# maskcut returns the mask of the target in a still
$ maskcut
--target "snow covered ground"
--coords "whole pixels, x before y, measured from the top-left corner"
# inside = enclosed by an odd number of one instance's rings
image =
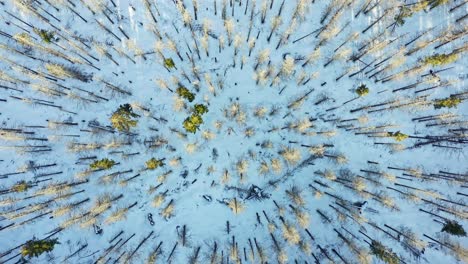
[[[466,76],[466,16],[468,5],[459,0],[431,8],[415,1],[347,0],[186,0],[182,1],[120,0],[56,0],[16,1],[0,0],[0,121],[0,187],[0,263],[20,263],[22,245],[32,239],[57,238],[60,243],[49,253],[31,259],[31,263],[223,263],[384,263],[370,249],[375,240],[397,255],[397,263],[468,263],[468,239],[440,232],[446,220],[454,220],[466,228],[468,186]],[[129,103],[137,115],[138,124],[127,133],[112,129],[110,118],[120,105]],[[209,106],[197,133],[186,132],[182,122],[192,114],[195,103]],[[422,63],[434,54],[451,54],[458,60],[438,67]],[[90,170],[90,164],[106,157],[118,163],[108,170]],[[433,106],[445,98],[461,99],[456,107],[438,109]],[[193,103],[180,97],[175,91],[182,85],[196,95]],[[165,165],[152,171],[144,167],[150,158],[164,159]],[[55,34],[49,44],[37,32],[42,29]],[[369,88],[369,93],[359,97],[355,91],[361,84]],[[25,191],[14,190],[22,180],[28,184]],[[400,142],[390,134],[400,131],[405,136]],[[168,68],[163,59],[172,58],[175,68]],[[396,18],[405,20],[403,25],[395,24]],[[103,229],[96,235],[94,225]],[[353,203],[365,202],[361,209]],[[154,225],[147,218],[151,213]]]

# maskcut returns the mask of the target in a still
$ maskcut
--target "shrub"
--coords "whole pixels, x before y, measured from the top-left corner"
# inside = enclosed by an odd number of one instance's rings
[[[444,232],[446,232],[453,235],[460,236],[466,236],[466,233],[462,225],[461,225],[457,222],[456,221],[448,220],[444,225],[441,231]]]
[[[436,54],[431,56],[430,56],[423,59],[423,64],[426,65],[439,66],[451,63],[455,61],[458,57],[458,55],[456,54]]]
[[[152,158],[146,162],[146,168],[149,170],[153,170],[158,168],[159,167],[164,166],[163,160],[162,159],[160,160],[154,159],[156,158]]]
[[[51,43],[54,38],[54,33],[51,31],[49,31],[41,29],[34,29],[34,32],[39,35],[39,36],[42,40],[42,41],[47,43]]]
[[[399,260],[396,254],[389,249],[382,245],[380,242],[373,240],[371,246],[370,244],[371,252],[371,253],[386,263],[391,264],[398,264]]]
[[[165,60],[164,58],[164,63],[165,67],[170,68],[168,69],[172,68],[175,68],[175,64],[172,58],[166,58]]]
[[[367,95],[369,92],[369,88],[365,85],[363,84],[359,86],[356,90],[356,92],[360,98],[361,97]]]
[[[106,170],[112,168],[116,163],[114,160],[105,158],[103,159],[94,161],[94,162],[90,164],[90,168],[93,169],[102,169]]]
[[[191,102],[195,99],[195,95],[189,91],[186,87],[182,86],[180,86],[176,91],[179,96],[183,98],[189,100],[187,101]]]
[[[137,125],[138,121],[134,119],[132,119],[138,117],[138,115],[134,113],[130,104],[123,104],[125,105],[120,105],[118,109],[113,113],[110,119],[111,122],[113,127],[120,131],[129,131],[131,127],[135,127]]]
[[[30,258],[39,256],[45,252],[49,252],[53,250],[53,249],[56,244],[59,244],[58,239],[55,239],[37,240],[34,239],[29,241],[21,248],[21,253],[23,257],[28,257]]]
[[[24,181],[20,181],[18,182],[10,189],[14,192],[24,192],[28,190],[31,186],[31,184]]]
[[[434,104],[435,109],[438,109],[446,107],[447,108],[452,108],[457,106],[462,101],[461,99],[454,96],[451,96],[445,99],[437,100]]]
[[[404,140],[409,137],[409,136],[405,134],[400,132],[401,131],[396,131],[398,132],[388,132],[387,134],[388,136],[393,138],[397,141],[399,142]]]

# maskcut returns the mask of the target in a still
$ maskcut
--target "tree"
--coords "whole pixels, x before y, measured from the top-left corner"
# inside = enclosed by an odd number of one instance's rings
[[[411,8],[413,11],[414,12],[419,12],[426,9],[428,7],[429,3],[430,2],[425,1],[422,1],[418,2],[411,6]]]
[[[431,10],[432,9],[440,5],[441,5],[445,4],[449,2],[449,0],[429,0],[429,5],[431,6]]]
[[[34,31],[35,33],[39,35],[43,42],[50,43],[54,40],[54,33],[52,31],[42,30],[44,29],[39,29],[35,28]]]
[[[194,133],[198,130],[201,124],[203,124],[203,118],[200,116],[208,112],[208,107],[202,104],[196,104],[194,107],[193,111],[191,116],[187,117],[183,122],[183,126],[187,132]]]
[[[387,248],[379,242],[374,240],[373,240],[371,246],[370,244],[371,252],[371,253],[375,255],[380,259],[386,263],[391,264],[398,264],[399,260],[396,254],[397,253],[392,252],[392,250]]]
[[[176,91],[179,96],[183,98],[189,100],[187,101],[191,102],[195,99],[195,95],[189,91],[186,87],[183,86],[179,86]]]
[[[75,67],[70,67],[62,64],[52,63],[47,63],[46,65],[45,63],[45,68],[52,74],[58,77],[65,78],[73,78],[79,80],[83,82],[87,82],[91,81],[92,75],[84,73],[77,68]]]
[[[231,18],[224,21],[224,28],[225,26],[228,41],[228,45],[230,46],[232,42],[232,35],[234,31],[235,23],[233,19]]]
[[[194,107],[195,113],[199,114],[197,115],[202,115],[208,112],[208,107],[202,104],[196,104]]]
[[[401,131],[396,131],[398,132],[387,132],[387,134],[388,136],[393,138],[397,141],[399,142],[404,140],[409,137],[409,136],[405,134],[400,132]]]
[[[187,132],[195,133],[199,128],[199,126],[203,123],[203,119],[202,118],[199,114],[195,113],[189,117],[184,120],[183,125]]]
[[[49,252],[53,250],[53,249],[56,244],[60,244],[57,239],[53,239],[37,240],[34,239],[29,241],[21,248],[21,253],[23,257],[28,257],[30,258],[39,256],[45,252]]]
[[[452,108],[457,106],[462,100],[459,98],[455,96],[451,95],[450,97],[444,99],[438,100],[434,103],[434,104],[435,109],[438,109],[446,107],[447,108]]]
[[[267,40],[269,43],[273,34],[278,28],[281,24],[282,23],[282,19],[281,16],[275,16],[271,21],[271,30],[269,35],[267,39]]]
[[[175,64],[172,58],[166,58],[165,60],[164,58],[164,63],[165,67],[169,68],[167,69],[175,68]]]
[[[32,185],[29,183],[25,181],[20,181],[18,182],[10,189],[14,192],[24,192],[28,190]]]
[[[411,9],[405,6],[401,6],[403,7],[400,7],[400,12],[394,18],[396,24],[402,26],[400,25],[404,25],[405,21],[404,19],[408,17],[411,17],[412,15],[413,14]]]
[[[197,127],[196,125],[191,122],[190,123],[190,118],[186,118],[183,123],[183,126],[187,132],[194,133],[196,133]]]
[[[437,54],[427,57],[423,59],[423,64],[426,65],[439,66],[451,63],[458,59],[458,55],[454,53],[450,53],[452,54]]]
[[[90,168],[95,170],[97,169],[101,169],[106,170],[112,168],[116,163],[114,160],[106,158],[103,159],[94,161],[94,162],[90,164]]]
[[[163,159],[157,160],[159,159],[152,158],[146,162],[146,168],[149,170],[153,170],[158,168],[159,167],[164,166]]]
[[[298,150],[299,149],[286,147],[278,153],[286,160],[284,161],[290,165],[296,165],[301,159],[301,152]]]
[[[444,232],[446,232],[453,235],[460,236],[466,236],[466,232],[463,227],[462,225],[461,225],[457,222],[453,220],[447,220],[443,227],[441,231]]]
[[[369,93],[369,89],[365,84],[361,84],[356,90],[356,92],[360,98],[361,97],[367,95]]]
[[[113,127],[120,131],[129,131],[131,127],[135,127],[137,125],[138,121],[133,118],[139,117],[138,116],[138,115],[134,113],[130,104],[123,104],[125,105],[120,105],[118,109],[113,113],[110,119]]]

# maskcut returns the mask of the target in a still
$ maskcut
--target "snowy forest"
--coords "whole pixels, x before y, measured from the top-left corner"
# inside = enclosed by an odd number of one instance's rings
[[[468,263],[468,89],[466,85],[468,60],[468,0],[0,0],[0,263],[45,263],[110,264],[120,263],[225,264],[318,264],[322,263],[353,264]]]

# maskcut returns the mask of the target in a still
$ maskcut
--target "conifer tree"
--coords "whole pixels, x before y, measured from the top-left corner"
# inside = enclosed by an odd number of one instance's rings
[[[161,159],[159,160],[155,158],[152,158],[146,162],[146,168],[149,170],[153,170],[158,168],[162,166],[164,166],[163,160]]]
[[[424,58],[423,63],[425,65],[439,66],[451,63],[458,59],[458,55],[453,53],[451,54],[437,54]]]
[[[463,227],[462,225],[461,225],[457,222],[453,220],[448,220],[444,225],[441,231],[444,232],[446,232],[453,235],[460,236],[466,236],[466,232]]]
[[[90,164],[90,168],[95,170],[97,169],[101,169],[106,170],[112,168],[116,163],[114,160],[106,158],[102,158],[104,159],[94,161],[94,162]]]
[[[199,129],[199,127],[203,122],[203,120],[201,116],[195,113],[189,117],[184,120],[183,125],[187,132],[194,133]]]
[[[369,88],[364,84],[360,85],[356,90],[356,92],[360,98],[361,97],[367,95],[369,92]]]
[[[123,104],[125,105],[120,105],[118,109],[113,113],[110,119],[113,127],[120,131],[123,131],[128,132],[131,128],[136,126],[138,122],[138,121],[133,118],[139,117],[138,116],[138,115],[134,113],[130,104]]]
[[[37,240],[34,239],[29,241],[21,248],[21,254],[23,257],[34,258],[32,257],[37,257],[46,252],[49,252],[53,250],[55,245],[59,244],[58,239],[55,239]]]
[[[404,19],[408,17],[411,17],[413,13],[412,14],[412,10],[409,7],[403,6],[399,8],[401,9],[400,10],[399,13],[394,17],[395,23],[400,26],[405,24],[405,20]]]
[[[451,96],[445,99],[437,100],[434,104],[435,109],[446,108],[453,108],[457,106],[462,101],[460,98],[453,96]]]
[[[388,136],[393,138],[397,141],[399,141],[399,142],[404,140],[409,137],[409,136],[405,134],[400,132],[401,131],[396,131],[398,132],[388,132],[387,134]]]
[[[430,0],[428,1],[431,8],[432,9],[438,6],[445,4],[449,2],[449,0]]]
[[[371,253],[386,263],[391,264],[398,264],[399,260],[396,254],[377,241],[373,240],[371,246],[370,244],[371,249]]]

